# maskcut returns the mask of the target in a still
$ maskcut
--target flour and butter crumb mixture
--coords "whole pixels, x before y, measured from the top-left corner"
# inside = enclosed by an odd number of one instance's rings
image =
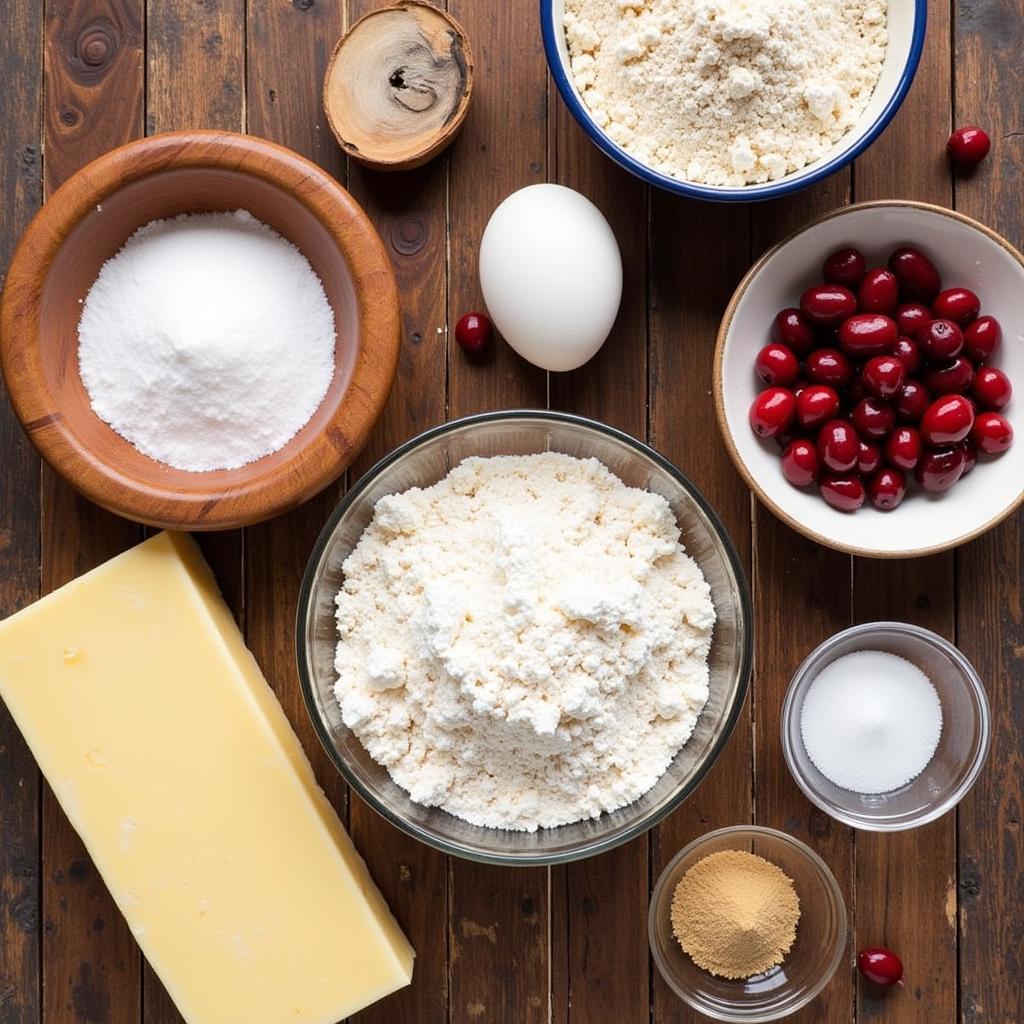
[[[737,186],[774,180],[817,161],[856,124],[879,80],[887,44],[887,0],[566,0],[564,20],[573,78],[593,116],[611,139],[640,161],[669,176],[715,186]]]
[[[477,825],[531,831],[598,816],[633,802],[655,785],[692,732],[708,696],[708,656],[715,616],[708,586],[697,564],[684,552],[674,514],[663,497],[627,486],[598,461],[549,454],[467,459],[436,485],[381,498],[371,523],[344,564],[345,582],[337,597],[337,695],[345,723],[415,802],[438,807]]]

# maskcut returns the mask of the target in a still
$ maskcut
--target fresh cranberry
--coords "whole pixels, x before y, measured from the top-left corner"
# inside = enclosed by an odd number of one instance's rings
[[[966,288],[954,287],[941,292],[932,303],[932,313],[935,318],[951,320],[964,328],[978,317],[981,305],[979,297],[972,291]]]
[[[1000,410],[1008,404],[1012,396],[1012,385],[1006,374],[999,369],[988,367],[981,367],[976,372],[971,389],[972,396],[980,406],[987,410]]]
[[[917,429],[911,426],[903,426],[894,430],[885,441],[884,452],[887,462],[894,467],[907,470],[912,469],[916,466],[921,456],[922,448],[920,435]]]
[[[1013,438],[1013,429],[1007,420],[999,412],[980,412],[976,417],[969,439],[978,451],[987,454],[995,454],[1005,451],[1011,446]]]
[[[933,493],[941,492],[949,489],[962,477],[966,459],[962,446],[955,445],[951,447],[925,450],[915,469],[915,478],[924,490]]]
[[[969,474],[974,468],[977,462],[977,449],[970,440],[966,440],[961,443],[961,447],[964,453],[965,459],[964,469],[961,475],[961,479]]]
[[[921,435],[926,444],[936,446],[957,443],[968,436],[974,421],[974,411],[969,401],[961,395],[948,395],[937,399],[927,408],[922,418],[920,426]]]
[[[899,957],[893,951],[880,947],[866,948],[859,952],[857,958],[858,969],[865,978],[873,983],[885,986],[889,986],[899,983],[903,976],[903,966]]]
[[[492,334],[492,325],[490,319],[483,313],[470,312],[464,315],[457,321],[455,331],[456,341],[467,354],[479,354],[487,348],[491,340]]]
[[[858,286],[857,295],[858,308],[863,312],[890,314],[894,313],[897,307],[899,298],[899,287],[896,276],[889,270],[882,268],[875,268],[867,272]]]
[[[816,350],[809,355],[805,362],[805,373],[813,382],[838,388],[845,387],[853,379],[853,367],[845,355],[840,350],[829,348],[822,348]]]
[[[835,251],[825,259],[823,267],[823,275],[826,282],[845,286],[852,289],[857,287],[864,275],[866,264],[863,254],[855,248],[850,247]]]
[[[836,419],[827,422],[820,429],[817,440],[818,453],[824,466],[836,473],[844,473],[855,468],[859,453],[859,438],[852,424],[848,420]]]
[[[895,316],[900,334],[913,338],[933,319],[932,313],[928,306],[920,303],[904,303],[897,308]]]
[[[924,377],[924,383],[934,395],[941,395],[966,392],[971,386],[974,374],[974,370],[970,361],[961,355],[956,357],[947,364],[929,367],[926,371]]]
[[[957,355],[963,349],[963,333],[958,325],[951,320],[937,319],[930,322],[921,332],[919,336],[922,352],[926,359],[932,362],[946,361]]]
[[[842,285],[824,284],[809,288],[803,294],[800,301],[800,310],[812,324],[826,327],[836,325],[856,312],[856,299],[852,291]]]
[[[982,363],[991,357],[1000,345],[1002,337],[1001,326],[994,316],[985,315],[980,317],[968,326],[964,332],[964,350],[966,355],[976,364]]]
[[[892,352],[898,337],[897,325],[891,318],[882,314],[862,313],[846,318],[839,327],[839,341],[844,351],[855,359],[860,359]]]
[[[875,441],[884,439],[893,429],[895,425],[895,413],[892,407],[876,398],[867,397],[860,400],[853,408],[851,418],[859,435]]]
[[[909,247],[902,247],[895,250],[890,256],[888,266],[896,277],[901,289],[909,299],[929,304],[941,290],[941,277],[931,260],[917,249]]]
[[[877,508],[884,511],[894,510],[902,501],[906,493],[907,483],[905,473],[899,468],[886,467],[875,473],[869,480],[867,487],[867,495],[872,504]]]
[[[907,336],[899,336],[893,349],[893,354],[900,359],[907,375],[915,373],[924,365],[918,342]]]
[[[807,429],[817,427],[838,414],[840,407],[839,395],[834,388],[826,385],[809,385],[797,396],[796,419],[800,427]]]
[[[991,143],[988,134],[978,126],[965,126],[955,130],[951,135],[947,143],[947,152],[954,162],[964,167],[973,167],[980,163],[989,153]]]
[[[798,354],[804,354],[811,350],[815,342],[814,333],[810,325],[799,309],[790,307],[782,310],[776,316],[773,322],[773,337],[775,341],[785,345]]]
[[[920,381],[910,380],[904,383],[895,399],[894,406],[897,418],[903,422],[917,423],[921,418],[932,401],[932,395]]]
[[[799,379],[800,367],[796,355],[786,346],[780,343],[770,343],[760,350],[755,361],[755,372],[767,385],[789,387]]]
[[[787,430],[794,420],[797,400],[791,391],[780,387],[771,387],[758,394],[751,406],[749,416],[750,424],[754,432],[761,438],[773,437]]]
[[[819,490],[822,497],[828,504],[839,511],[850,512],[855,511],[863,505],[865,498],[865,492],[863,484],[859,477],[852,475],[834,475],[830,474],[822,477],[819,486]]]
[[[864,476],[869,476],[877,470],[882,462],[882,455],[880,447],[875,444],[861,441],[859,447],[858,458],[856,466],[857,472]]]
[[[881,355],[870,358],[863,368],[862,374],[864,385],[869,392],[879,398],[885,399],[893,396],[898,392],[904,381],[905,375],[905,369],[902,360],[893,355]]]
[[[795,439],[784,450],[781,457],[783,475],[788,482],[797,487],[804,487],[813,483],[817,480],[819,469],[819,459],[817,451],[813,443],[804,439]]]

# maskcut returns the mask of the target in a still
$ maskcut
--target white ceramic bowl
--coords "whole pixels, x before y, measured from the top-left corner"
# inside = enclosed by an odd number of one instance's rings
[[[541,27],[548,64],[556,84],[570,111],[593,142],[611,159],[646,182],[674,193],[715,201],[747,201],[773,198],[797,191],[837,171],[863,152],[883,131],[899,108],[909,90],[918,66],[926,31],[927,0],[888,0],[888,43],[884,65],[874,92],[856,125],[820,159],[775,181],[740,187],[719,187],[695,183],[668,176],[641,162],[611,139],[593,119],[574,82],[570,68],[568,49],[563,23],[566,0],[540,0]]]
[[[790,526],[824,545],[855,554],[884,558],[915,557],[956,547],[988,530],[1014,511],[1024,499],[1024,402],[1016,396],[1005,413],[1019,433],[1015,445],[998,457],[981,457],[974,472],[942,495],[929,495],[914,486],[898,509],[886,514],[867,504],[855,513],[842,513],[825,504],[815,488],[797,489],[782,477],[777,443],[759,440],[749,428],[748,409],[762,385],[752,369],[757,351],[768,342],[772,320],[780,309],[796,305],[803,289],[821,280],[821,262],[831,251],[854,245],[865,253],[869,267],[883,265],[892,249],[905,244],[920,248],[934,260],[946,286],[963,285],[979,293],[984,312],[996,316],[1003,328],[1003,344],[990,363],[1006,371],[1019,394],[1024,390],[1024,257],[999,235],[962,214],[936,206],[900,201],[888,201],[843,207],[812,222],[764,254],[741,281],[723,317],[716,350],[714,389],[717,414],[726,445],[741,474],[763,503]]]

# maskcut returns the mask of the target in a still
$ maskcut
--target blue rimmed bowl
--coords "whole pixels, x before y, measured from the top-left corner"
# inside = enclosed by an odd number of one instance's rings
[[[927,17],[927,0],[888,0],[888,44],[884,65],[876,88],[857,124],[820,159],[775,181],[739,187],[719,187],[691,182],[665,175],[640,161],[614,142],[595,121],[573,82],[563,21],[565,0],[540,0],[541,27],[548,64],[561,95],[575,118],[592,141],[615,162],[649,184],[679,195],[714,201],[748,201],[774,198],[795,192],[827,177],[845,166],[866,150],[881,134],[896,113],[908,92],[917,69],[924,42]]]

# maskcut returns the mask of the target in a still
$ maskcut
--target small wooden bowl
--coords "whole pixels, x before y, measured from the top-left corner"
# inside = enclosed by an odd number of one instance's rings
[[[400,324],[397,288],[384,247],[365,213],[333,178],[298,154],[264,140],[227,132],[191,131],[159,135],[114,149],[82,169],[57,190],[30,224],[15,251],[0,304],[0,358],[10,398],[26,432],[47,462],[88,498],[117,514],[158,527],[193,530],[224,529],[262,521],[300,504],[338,477],[359,451],[382,410],[397,369]],[[139,227],[153,220],[188,213],[246,209],[304,252],[324,286],[336,320],[335,374],[324,400],[309,422],[280,450],[238,469],[196,473],[173,468],[145,456],[95,415],[79,374],[77,326],[84,298],[102,266]]]
[[[468,39],[462,27],[449,14],[419,0],[405,0],[371,12],[356,22],[339,41],[331,57],[324,80],[323,101],[328,122],[341,148],[352,158],[375,169],[388,171],[407,170],[424,165],[452,142],[466,117],[473,84],[473,59]]]

